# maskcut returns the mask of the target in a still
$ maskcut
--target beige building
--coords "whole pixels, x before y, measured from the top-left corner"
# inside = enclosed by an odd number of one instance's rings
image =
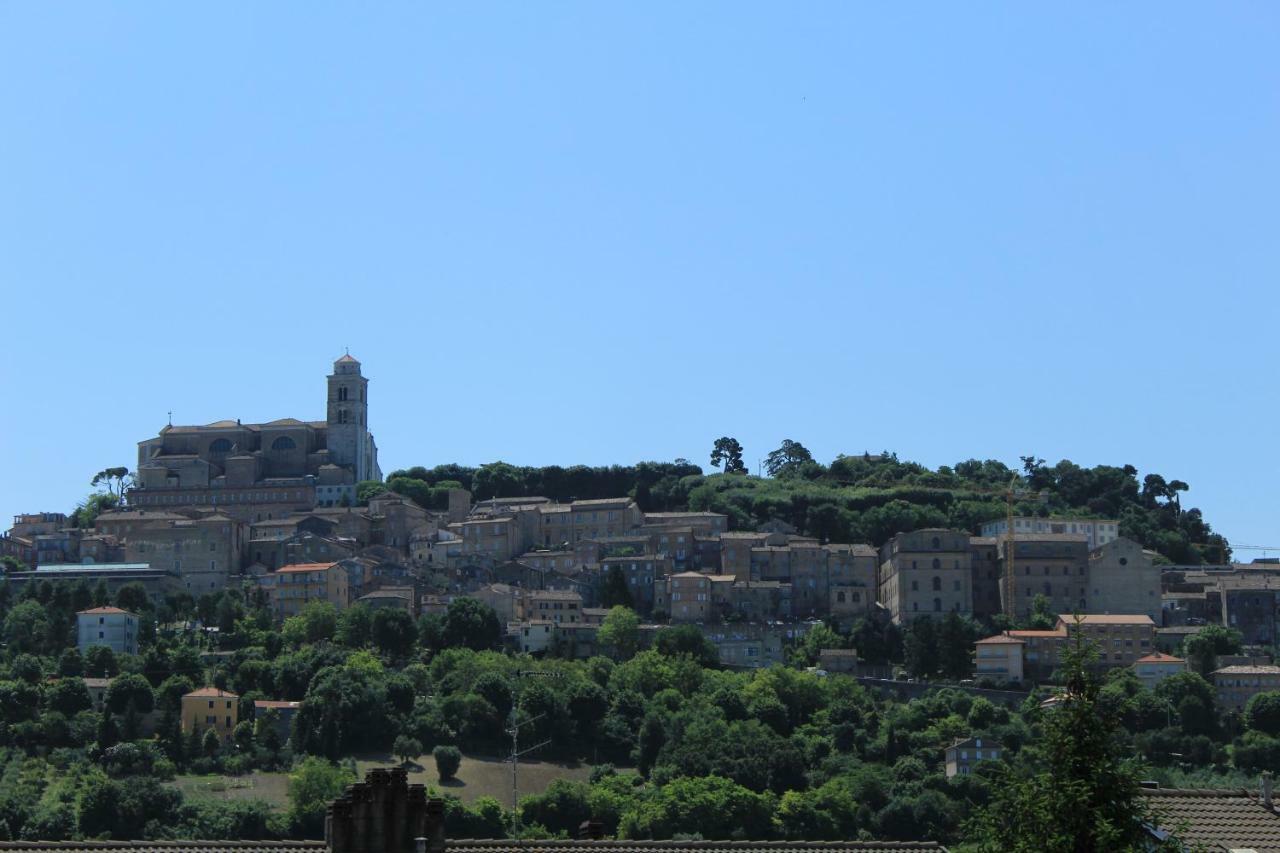
[[[336,361],[327,380],[327,416],[325,421],[301,421],[289,418],[258,424],[242,424],[238,419],[193,426],[165,425],[157,437],[140,442],[135,486],[129,493],[129,505],[151,509],[170,509],[178,507],[216,508],[245,522],[292,511],[306,511],[317,505],[354,504],[356,482],[381,479],[374,439],[368,428],[368,380],[362,376],[359,362],[347,354]]]
[[[1094,612],[1145,614],[1158,623],[1162,620],[1161,568],[1154,563],[1154,553],[1146,551],[1135,541],[1121,537],[1111,537],[1106,543],[1090,552],[1088,557],[1089,609]]]
[[[1138,659],[1150,655],[1155,649],[1155,625],[1151,618],[1144,614],[1134,615],[1088,614],[1080,616],[1079,629],[1086,639],[1094,643],[1098,652],[1098,666],[1103,669],[1132,666]],[[1060,616],[1057,627],[1071,634],[1077,630],[1075,618]]]
[[[300,613],[308,604],[318,601],[329,602],[340,612],[351,604],[348,571],[338,563],[312,563],[285,566],[266,576],[268,594],[276,617],[281,620]]]
[[[890,612],[896,623],[908,622],[923,616],[939,618],[948,612],[955,612],[963,616],[972,615],[972,558],[968,533],[939,529],[928,529],[897,535],[880,549],[879,585],[880,601]]]
[[[695,572],[684,572],[672,575],[667,580],[667,588],[670,620],[674,623],[689,622],[705,622],[711,612],[711,581],[710,576]]]
[[[202,733],[212,728],[224,743],[229,743],[238,720],[238,695],[212,687],[206,687],[184,695],[181,700],[181,724],[183,733],[187,734],[194,730]]]
[[[528,591],[525,596],[524,611],[528,619],[550,621],[556,624],[565,623],[577,623],[582,621],[583,598],[579,593],[570,591],[546,589]]]
[[[1186,660],[1156,651],[1138,659],[1133,665],[1133,670],[1138,679],[1148,688],[1153,688],[1166,678],[1188,670]]]
[[[202,515],[170,511],[155,512],[144,509],[104,512],[95,523],[95,531],[112,537],[122,545],[126,562],[148,563],[151,567],[166,570],[181,578],[184,590],[194,596],[223,589],[231,576],[241,573],[247,530],[246,524],[220,512]]]
[[[1046,596],[1053,613],[1089,612],[1088,595],[1088,540],[1081,534],[1019,533],[1012,543],[1005,536],[997,540],[1000,557],[1000,593],[1003,612],[1020,621],[1030,617],[1036,596]],[[1011,545],[1013,550],[1013,560],[1008,559]]]
[[[1244,709],[1250,698],[1259,693],[1280,690],[1280,666],[1270,665],[1234,665],[1221,668],[1212,672],[1212,679],[1220,704],[1226,708],[1239,711]]]
[[[648,526],[674,526],[690,528],[694,535],[708,538],[724,533],[728,528],[728,516],[713,512],[656,512],[643,514],[643,525]]]
[[[1024,678],[1024,652],[1026,640],[1006,634],[1001,634],[980,640],[975,643],[975,678],[987,678],[1000,682],[1021,682]]]

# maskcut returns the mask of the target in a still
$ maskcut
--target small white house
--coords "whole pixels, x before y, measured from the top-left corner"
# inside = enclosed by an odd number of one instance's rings
[[[78,648],[82,654],[95,645],[108,646],[114,653],[136,655],[138,651],[138,617],[134,614],[119,608],[106,606],[93,608],[77,613]]]

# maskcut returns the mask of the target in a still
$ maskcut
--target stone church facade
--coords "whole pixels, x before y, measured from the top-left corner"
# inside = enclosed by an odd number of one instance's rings
[[[259,521],[324,506],[354,504],[356,484],[364,480],[381,480],[376,444],[368,426],[368,379],[362,375],[360,363],[348,354],[338,359],[327,379],[327,409],[324,421],[301,421],[291,417],[260,424],[244,424],[237,420],[224,420],[205,425],[165,426],[156,437],[139,442],[136,482],[129,495],[129,506],[140,509],[169,509],[180,507],[215,509],[245,521]]]

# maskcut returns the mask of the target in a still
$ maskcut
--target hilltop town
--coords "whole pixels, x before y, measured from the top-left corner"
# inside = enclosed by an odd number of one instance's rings
[[[351,774],[324,761],[392,751],[408,764],[433,751],[444,782],[457,772],[463,755],[502,754],[510,734],[541,741],[552,757],[598,765],[589,782],[563,780],[508,804],[452,802],[452,826],[480,826],[493,837],[515,832],[521,820],[551,835],[602,816],[588,800],[612,791],[606,831],[635,837],[747,827],[759,836],[957,841],[965,820],[979,821],[997,771],[1037,739],[1042,716],[1072,699],[1071,674],[1081,670],[1113,692],[1111,712],[1144,759],[1178,772],[1168,755],[1199,756],[1180,769],[1249,774],[1280,753],[1280,712],[1260,709],[1280,687],[1280,667],[1271,662],[1280,611],[1280,563],[1231,563],[1229,545],[1179,499],[1187,484],[1122,468],[1083,469],[1026,457],[1021,473],[988,461],[930,472],[885,453],[843,457],[824,467],[790,439],[768,457],[768,476],[750,476],[733,438],[714,442],[711,475],[685,460],[611,469],[519,469],[500,463],[471,470],[452,463],[382,474],[370,424],[369,381],[355,357],[343,355],[326,378],[325,419],[167,426],[138,443],[135,467],[105,469],[93,481],[103,487],[73,512],[22,513],[0,541],[6,574],[0,589],[11,697],[4,742],[17,751],[145,745],[127,760],[173,773],[314,773],[332,796]],[[750,797],[721,829],[644,811],[691,784],[735,786]],[[39,823],[36,805],[7,819],[7,832],[152,835],[86,809],[81,793],[60,831]],[[316,834],[321,804],[293,802],[286,827],[259,811],[233,837]],[[185,829],[156,817],[156,832],[196,832],[202,818],[188,814]],[[794,813],[805,796],[828,824]],[[860,791],[841,806],[826,800],[851,784]],[[525,684],[528,674],[564,680],[564,687]],[[572,809],[554,799],[572,794],[584,800]]]

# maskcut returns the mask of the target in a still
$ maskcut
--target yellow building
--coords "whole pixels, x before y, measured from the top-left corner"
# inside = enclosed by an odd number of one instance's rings
[[[341,612],[351,603],[347,570],[337,563],[306,563],[284,566],[270,575],[269,593],[273,610],[277,618],[282,620],[300,612],[309,604],[316,601],[328,602]]]
[[[229,742],[238,720],[238,695],[212,687],[205,687],[184,695],[181,701],[181,724],[183,733],[187,734],[194,730],[201,732],[211,729],[217,732],[220,739],[224,742]]]
[[[1000,634],[975,642],[975,676],[979,678],[989,678],[1003,682],[1021,682],[1024,677],[1024,651],[1027,641],[1005,634]]]

